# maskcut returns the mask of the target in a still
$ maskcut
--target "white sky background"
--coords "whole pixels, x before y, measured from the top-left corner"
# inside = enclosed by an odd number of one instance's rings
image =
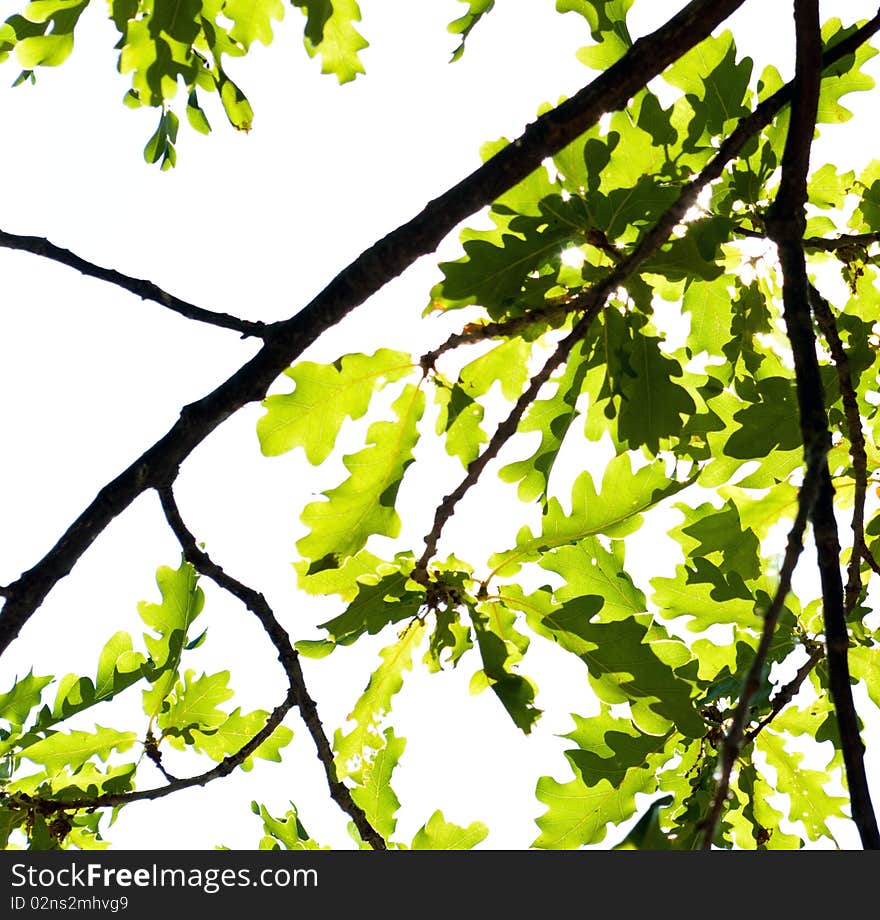
[[[35,87],[7,88],[18,72],[13,61],[0,68],[2,229],[45,237],[95,262],[154,282],[182,299],[252,319],[275,320],[291,316],[361,251],[479,165],[478,147],[485,141],[518,135],[541,103],[571,94],[592,77],[573,55],[590,37],[579,16],[554,14],[552,2],[501,2],[474,32],[461,62],[447,64],[457,40],[444,27],[465,8],[457,2],[363,1],[366,76],[340,88],[301,49],[301,15],[288,7],[272,48],[257,47],[230,71],[255,105],[255,129],[246,137],[231,130],[212,98],[204,102],[215,133],[203,139],[181,121],[177,168],[165,174],[144,163],[140,153],[156,122],[153,110],[129,111],[119,104],[128,80],[115,72],[115,32],[101,3],[84,15],[74,56],[57,71],[41,71]],[[170,427],[183,405],[208,393],[255,352],[257,344],[189,320],[29,254],[0,251],[3,336],[0,340],[0,401],[5,435],[0,460],[0,583],[8,583],[37,561],[105,484]],[[482,819],[493,830],[485,846],[524,849],[537,837],[534,785],[540,775],[569,778],[559,734],[572,730],[569,712],[589,713],[591,704],[584,666],[572,656],[551,656],[536,638],[523,667],[541,689],[537,704],[546,712],[531,736],[523,738],[490,692],[471,697],[466,686],[474,665],[465,660],[462,673],[420,676],[418,664],[395,701],[394,731],[409,740],[394,786],[402,802],[397,839],[407,841],[437,807],[458,824]],[[186,522],[221,566],[265,594],[294,639],[318,637],[315,627],[336,609],[294,592],[294,543],[304,532],[297,515],[313,495],[340,481],[332,466],[313,471],[295,454],[269,460],[261,456],[253,427],[262,410],[251,405],[220,427],[183,467],[177,495]],[[49,597],[0,662],[0,692],[32,665],[37,674],[93,673],[99,649],[116,628],[141,636],[138,600],[158,600],[154,570],[178,563],[179,550],[150,492],[115,521]],[[118,848],[255,847],[261,831],[247,804],[255,797],[280,817],[293,799],[313,837],[332,846],[350,847],[345,817],[330,800],[311,740],[296,716],[288,718],[296,736],[282,764],[264,763],[198,790],[127,807],[107,836]],[[423,259],[327,336],[307,355],[321,361],[385,345],[418,353],[444,340],[452,326],[442,319],[419,319],[437,275],[437,256]],[[196,627],[210,626],[208,641],[184,666],[209,671],[232,668],[233,707],[271,709],[284,695],[283,674],[256,621],[235,602],[203,581],[208,603]],[[303,667],[329,736],[346,717],[389,638],[382,636]],[[790,74],[790,2],[752,2],[732,19],[740,51]],[[446,548],[464,558],[485,553],[488,536],[473,523],[527,512],[504,491],[488,489],[489,512],[466,501],[448,527]],[[412,546],[418,551],[435,503],[461,476],[457,460],[401,491],[401,498],[426,509],[412,524]],[[843,100],[857,115],[823,157],[858,167],[872,158],[859,115],[875,97],[864,94]],[[634,9],[635,33],[647,32],[683,4],[641,1]],[[629,568],[638,581],[638,552],[657,552],[647,527],[628,543]],[[823,4],[846,22],[874,14],[872,2]],[[88,720],[144,732],[138,705],[132,725],[102,709],[87,712]],[[455,233],[439,257],[457,257]],[[491,542],[493,550],[506,547],[512,532]],[[840,844],[858,845],[846,827]],[[20,7],[5,0],[2,18]]]

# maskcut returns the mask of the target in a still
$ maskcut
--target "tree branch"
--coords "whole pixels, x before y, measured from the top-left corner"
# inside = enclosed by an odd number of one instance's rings
[[[880,842],[864,770],[863,751],[850,687],[847,657],[848,644],[832,486],[827,464],[830,436],[810,311],[810,294],[803,245],[809,159],[815,127],[820,84],[821,52],[818,0],[794,0],[797,45],[795,93],[782,161],[782,172],[777,196],[765,215],[768,237],[777,245],[783,278],[784,320],[793,355],[806,472],[800,495],[797,519],[791,533],[783,567],[793,570],[802,547],[802,535],[808,517],[812,519],[818,556],[825,620],[826,644],[833,697],[838,720],[854,819],[865,848],[880,848]],[[784,599],[782,579],[774,604],[766,614],[761,639],[722,749],[722,771],[704,827],[703,849],[710,849],[721,810],[727,797],[731,772],[743,743],[743,731]]]
[[[802,239],[802,245],[804,249],[824,252],[833,254],[848,249],[865,249],[872,244],[880,241],[880,231],[861,234],[843,234],[830,238],[814,236]],[[737,235],[752,239],[767,239],[767,233],[742,226],[735,226],[732,231]]]
[[[798,26],[798,55],[801,77],[794,78],[799,87],[784,150],[779,194],[767,214],[768,235],[778,246],[783,275],[784,317],[793,352],[803,439],[807,458],[822,442],[831,445],[810,311],[810,290],[802,244],[807,174],[819,92],[820,43],[817,0],[796,0],[795,13]],[[821,479],[812,517],[821,581],[830,688],[837,718],[854,821],[865,849],[880,849],[880,832],[874,812],[864,765],[864,750],[852,693],[848,661],[849,642],[839,561],[840,548],[833,502],[833,489],[826,459],[822,462]]]
[[[824,651],[820,645],[810,651],[807,661],[798,670],[794,678],[779,691],[772,699],[770,713],[761,720],[755,727],[745,734],[744,740],[745,744],[751,743],[757,736],[791,701],[797,693],[805,680],[824,656]]]
[[[737,705],[722,744],[720,757],[721,770],[708,812],[702,823],[702,849],[710,851],[721,814],[727,799],[732,772],[746,739],[745,728],[751,714],[751,701],[761,686],[764,667],[784,602],[791,588],[792,577],[803,548],[803,538],[810,512],[817,495],[821,468],[824,461],[824,455],[820,451],[811,458],[798,499],[798,509],[794,523],[789,532],[777,589],[765,614],[757,650],[744,680]]]
[[[326,777],[331,797],[352,820],[363,840],[379,851],[387,848],[385,840],[370,824],[361,808],[355,803],[347,786],[338,779],[333,752],[319,716],[316,705],[307,690],[297,651],[293,648],[287,631],[281,626],[263,595],[231,577],[202,550],[182,519],[171,486],[157,490],[165,516],[183,551],[186,559],[201,573],[237,598],[256,616],[275,648],[289,683],[288,697],[293,699],[313,740]]]
[[[244,320],[226,313],[208,310],[186,302],[166,292],[151,281],[134,278],[114,270],[99,266],[82,258],[69,250],[60,247],[41,237],[19,235],[0,230],[0,247],[27,252],[44,257],[77,270],[83,274],[115,285],[146,300],[153,301],[186,318],[239,332],[242,338],[249,337],[264,338],[267,324]]]
[[[620,258],[615,266],[600,282],[561,303],[553,302],[546,311],[537,311],[505,322],[480,325],[453,335],[439,347],[423,356],[421,362],[423,367],[432,367],[440,354],[467,341],[519,330],[534,322],[538,312],[543,316],[554,314],[561,310],[573,315],[582,314],[569,334],[562,339],[555,350],[521,395],[505,420],[500,423],[484,452],[469,465],[465,476],[457,488],[445,497],[437,509],[431,530],[425,538],[425,550],[415,566],[412,578],[427,585],[427,566],[435,552],[442,529],[453,513],[456,504],[477,481],[488,463],[497,456],[501,448],[514,433],[526,410],[553,372],[568,356],[572,348],[586,333],[592,321],[604,307],[608,297],[666,243],[673,231],[696,201],[702,189],[721,175],[726,164],[759,128],[755,127],[759,120],[754,113],[746,119],[725,139],[716,155],[696,177],[682,187],[678,197],[641,238],[629,254]]]
[[[583,298],[587,303],[580,308],[586,310],[572,329],[559,343],[554,351],[517,400],[507,417],[497,427],[485,450],[468,465],[465,476],[453,492],[444,497],[436,511],[431,531],[425,536],[425,549],[410,575],[414,580],[427,586],[428,580],[427,567],[435,552],[443,528],[453,513],[457,503],[476,482],[489,462],[496,457],[502,447],[515,432],[524,413],[553,372],[568,356],[574,345],[585,336],[590,324],[603,307],[611,288],[610,283],[602,282],[589,290]]]
[[[804,248],[831,253],[853,248],[864,249],[872,244],[880,241],[880,231],[862,234],[841,234],[834,238],[814,237],[806,237],[803,241]]]

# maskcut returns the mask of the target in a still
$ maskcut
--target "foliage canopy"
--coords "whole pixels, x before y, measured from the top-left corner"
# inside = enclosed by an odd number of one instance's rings
[[[869,593],[880,529],[871,472],[880,466],[877,255],[880,238],[880,160],[850,172],[809,158],[815,133],[849,121],[846,95],[874,87],[868,66],[880,15],[864,22],[820,21],[817,2],[794,2],[795,78],[788,84],[772,65],[757,74],[722,21],[743,2],[693,0],[656,31],[634,42],[633,0],[556,0],[557,12],[585,20],[593,41],[578,56],[597,75],[582,92],[542,111],[520,139],[487,142],[482,167],[366,251],[291,319],[271,324],[213,313],[41,240],[0,230],[0,243],[57,260],[189,316],[260,340],[259,352],[205,398],[186,406],[168,433],[104,488],[43,559],[1,590],[0,649],[14,657],[13,639],[104,528],[145,491],[156,491],[183,558],[157,570],[158,597],[138,605],[144,636],[117,631],[99,646],[94,672],[54,677],[33,667],[0,695],[0,840],[9,848],[108,847],[108,816],[132,802],[158,798],[284,757],[294,737],[285,717],[296,708],[324,766],[329,794],[348,816],[355,844],[367,848],[460,849],[478,846],[490,830],[480,821],[459,827],[436,810],[410,840],[398,837],[394,775],[407,743],[394,732],[394,706],[411,670],[467,669],[473,693],[494,693],[500,716],[528,735],[542,715],[539,687],[530,672],[530,648],[542,642],[581,662],[594,707],[572,715],[567,777],[538,779],[537,848],[794,849],[835,841],[831,820],[852,816],[864,847],[880,848],[852,687],[880,706],[880,623]],[[237,581],[187,527],[173,491],[180,465],[224,419],[256,400],[263,404],[256,433],[265,456],[299,455],[328,474],[324,492],[303,501],[294,567],[302,593],[337,604],[318,636],[291,636],[258,588]],[[159,123],[143,154],[164,171],[174,167],[181,113],[197,132],[211,131],[202,99],[215,92],[231,125],[246,132],[253,124],[251,101],[229,73],[290,14],[280,0],[110,0],[121,72],[132,78],[125,105],[155,108]],[[482,207],[490,220],[460,230],[460,257],[442,262],[424,314],[462,318],[450,338],[421,355],[386,347],[319,362],[301,356],[326,331]],[[200,674],[188,661],[210,635],[207,581],[234,595],[265,630],[286,676],[287,693],[271,710],[234,708],[231,670]],[[34,0],[0,26],[0,57],[17,62],[22,83],[67,60],[87,0]],[[363,75],[361,13],[355,0],[293,0],[304,16],[304,47],[341,84]],[[378,664],[344,724],[328,734],[304,682],[301,655],[332,669],[344,646],[381,640]],[[442,538],[447,522],[490,477],[500,477],[522,522],[481,558],[460,558]],[[460,466],[457,482],[439,488],[419,546],[402,539],[407,478],[439,452]],[[255,801],[264,848],[319,849],[293,808],[280,818]],[[649,526],[665,528],[681,559],[673,568],[626,552],[628,537]],[[461,0],[467,8],[449,26],[460,59],[474,27],[491,28],[494,0]],[[816,597],[791,589],[806,535],[816,545]],[[138,689],[144,714],[119,728],[105,702],[131,699]],[[161,770],[166,784],[153,788],[138,777],[144,757]],[[172,752],[201,766],[184,779],[168,771]]]

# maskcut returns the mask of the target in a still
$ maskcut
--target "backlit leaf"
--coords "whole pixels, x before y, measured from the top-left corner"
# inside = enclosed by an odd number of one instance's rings
[[[269,395],[263,403],[266,411],[257,423],[257,432],[263,453],[268,456],[278,455],[302,446],[310,463],[317,465],[323,462],[332,451],[343,422],[360,418],[367,412],[373,394],[386,384],[401,379],[414,371],[412,359],[402,352],[381,349],[372,355],[349,354],[328,365],[302,361],[284,372],[294,383],[293,393]]]
[[[472,849],[488,836],[489,828],[481,822],[475,821],[465,828],[447,821],[440,810],[434,812],[427,822],[417,832],[412,841],[411,850],[468,850]]]
[[[378,752],[385,747],[386,739],[380,728],[390,710],[393,697],[403,686],[403,673],[412,668],[412,656],[424,633],[424,625],[416,620],[403,629],[397,642],[386,647],[381,653],[382,662],[370,677],[366,688],[347,718],[355,724],[348,732],[338,728],[334,737],[334,749],[336,753],[336,764],[340,777],[351,777],[356,783],[363,785],[369,774],[370,765]]]
[[[125,751],[131,748],[137,739],[136,732],[123,732],[110,728],[96,726],[96,730],[92,732],[74,730],[66,733],[56,733],[27,747],[23,752],[28,759],[44,766],[49,776],[66,769],[76,769],[95,756],[105,761],[114,750]]]
[[[416,425],[424,410],[425,400],[423,390],[409,383],[392,406],[395,420],[375,422],[369,428],[366,448],[343,458],[350,475],[341,485],[324,493],[326,500],[308,504],[301,515],[302,520],[310,529],[310,533],[297,542],[297,549],[302,556],[312,560],[321,560],[329,556],[341,561],[362,549],[372,534],[394,537],[400,532],[400,518],[395,506],[397,494],[404,472],[413,459],[413,449],[419,437]]]
[[[524,562],[532,561],[548,550],[600,534],[615,537],[622,537],[638,529],[642,522],[642,513],[683,488],[685,484],[668,479],[664,463],[657,461],[633,472],[630,457],[624,453],[609,463],[604,474],[601,488],[597,493],[590,472],[585,471],[575,481],[572,492],[571,513],[567,515],[558,499],[551,497],[542,516],[541,530],[537,534],[527,527],[519,531],[515,548],[491,556],[492,574],[506,577],[514,574]]]

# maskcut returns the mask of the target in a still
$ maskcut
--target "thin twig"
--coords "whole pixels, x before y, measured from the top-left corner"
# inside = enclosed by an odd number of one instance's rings
[[[292,645],[288,634],[278,621],[271,607],[262,594],[228,575],[198,544],[182,519],[171,487],[167,486],[157,490],[165,516],[183,551],[185,557],[200,573],[237,598],[256,616],[276,650],[289,682],[289,696],[293,698],[317,749],[317,755],[323,767],[331,797],[352,820],[364,841],[375,849],[387,849],[385,840],[370,824],[361,808],[355,803],[347,786],[338,779],[332,748],[319,717],[316,704],[308,693],[298,654]]]
[[[865,249],[872,244],[880,241],[880,231],[862,234],[842,234],[833,238],[813,237],[806,237],[803,241],[803,248],[831,253],[836,253],[842,250],[851,249]]]
[[[799,690],[803,683],[824,656],[824,649],[820,646],[816,646],[809,654],[807,661],[800,667],[790,682],[781,688],[771,701],[771,708],[769,713],[753,728],[744,735],[744,744],[751,743],[764,728],[772,722],[775,718],[792,700]]]
[[[864,561],[866,561],[874,574],[880,575],[880,565],[874,557],[867,545],[864,541],[860,549],[860,553]]]
[[[862,590],[861,565],[863,549],[865,545],[864,526],[865,504],[867,489],[867,456],[860,412],[848,358],[837,328],[836,320],[830,306],[812,283],[809,288],[812,309],[827,344],[836,369],[848,428],[854,479],[854,500],[851,524],[853,540],[845,597],[845,613],[850,614],[855,608]]]
[[[761,636],[752,662],[744,680],[737,705],[721,746],[720,759],[721,770],[708,812],[702,822],[702,849],[710,850],[720,817],[727,799],[732,772],[746,739],[745,728],[751,713],[751,701],[761,687],[764,667],[785,599],[791,588],[792,577],[803,548],[803,537],[812,507],[818,492],[818,482],[824,455],[819,453],[813,457],[812,464],[808,469],[799,493],[797,515],[789,533],[776,591],[764,615]]]
[[[743,685],[731,725],[726,732],[721,752],[721,771],[702,830],[702,849],[711,849],[720,816],[727,799],[731,775],[744,741],[744,730],[750,714],[752,700],[760,685],[763,670],[783,604],[791,585],[791,578],[803,548],[803,534],[827,474],[826,456],[830,445],[808,300],[806,267],[802,244],[809,158],[818,105],[821,63],[818,0],[795,0],[796,54],[795,92],[783,156],[779,191],[766,216],[767,236],[777,244],[783,273],[784,317],[794,356],[806,472],[799,495],[797,515],[789,536],[777,591],[765,615],[759,644]]]
[[[862,234],[843,234],[829,238],[816,236],[806,237],[802,240],[803,249],[835,253],[849,249],[866,249],[872,244],[880,241],[880,231]],[[766,231],[755,230],[741,225],[737,225],[732,228],[732,232],[739,236],[754,239],[766,240],[768,236]]]
[[[462,345],[471,344],[493,338],[510,337],[535,326],[552,324],[555,319],[561,321],[572,312],[572,304],[576,302],[571,296],[547,302],[543,307],[509,319],[482,323],[469,323],[460,331],[453,333],[440,345],[426,353],[421,357],[419,362],[423,368],[433,369],[440,356]]]
[[[85,275],[113,284],[145,300],[153,301],[174,312],[189,319],[232,330],[240,333],[242,338],[249,337],[264,338],[268,327],[264,323],[245,320],[223,312],[215,312],[189,303],[168,293],[150,281],[136,278],[91,262],[66,249],[60,247],[41,237],[20,235],[0,230],[0,247],[32,253],[70,267]]]
[[[428,582],[427,567],[434,555],[443,528],[453,513],[456,505],[471,487],[475,485],[488,463],[495,458],[503,446],[516,431],[519,423],[528,407],[535,399],[540,389],[559,365],[566,360],[572,348],[585,336],[592,321],[603,308],[608,292],[608,284],[599,284],[590,290],[590,302],[583,315],[568,335],[564,337],[539,371],[534,375],[506,418],[499,424],[484,451],[468,465],[465,476],[453,492],[443,498],[436,510],[432,528],[425,538],[425,549],[415,566],[411,577],[424,585]]]

